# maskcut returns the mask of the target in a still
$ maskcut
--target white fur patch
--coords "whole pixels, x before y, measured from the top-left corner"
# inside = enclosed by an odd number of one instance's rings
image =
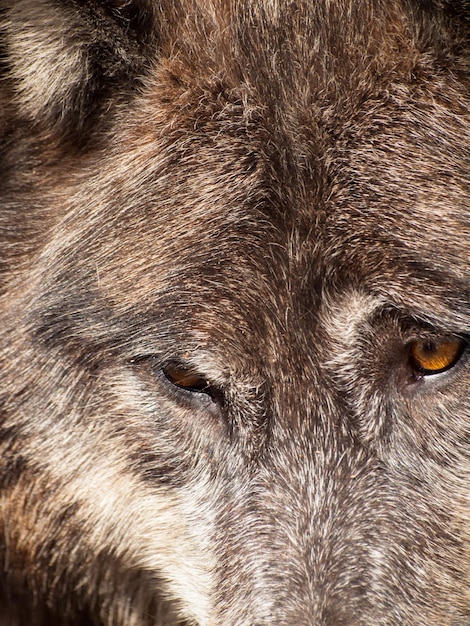
[[[36,0],[34,8],[30,2],[26,3],[19,0],[9,12],[9,20],[5,26],[6,34],[5,39],[17,92],[17,98],[25,113],[33,117],[46,116],[52,106],[61,103],[64,110],[75,89],[86,73],[87,66],[83,48],[74,44],[69,32],[74,18],[68,19],[66,7],[55,7],[42,0]]]

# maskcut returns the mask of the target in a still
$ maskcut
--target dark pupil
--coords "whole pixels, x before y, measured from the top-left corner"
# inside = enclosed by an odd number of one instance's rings
[[[426,342],[423,346],[423,350],[425,353],[432,354],[436,352],[437,350],[436,344],[432,342]]]

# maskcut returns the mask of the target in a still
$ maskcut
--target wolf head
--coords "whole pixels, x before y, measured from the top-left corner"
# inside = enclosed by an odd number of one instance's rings
[[[469,626],[470,620],[470,413],[468,343],[470,335],[470,102],[468,6],[464,3],[360,0],[217,2],[213,0],[143,1],[4,0],[1,4],[0,319],[0,619],[1,625],[52,624],[111,626]]]

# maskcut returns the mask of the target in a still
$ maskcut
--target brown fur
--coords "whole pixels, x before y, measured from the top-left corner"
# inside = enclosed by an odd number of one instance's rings
[[[0,626],[139,626],[470,626],[470,414],[468,342],[470,335],[470,149],[469,10],[466,2],[351,0],[176,0],[156,2],[149,0],[0,0],[1,57],[0,130]],[[419,372],[409,356],[413,342],[460,338],[463,348],[451,368],[437,375]],[[178,378],[181,368],[188,372],[189,386]]]

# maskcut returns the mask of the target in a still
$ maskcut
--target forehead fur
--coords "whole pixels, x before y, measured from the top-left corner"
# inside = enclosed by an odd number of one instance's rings
[[[287,2],[178,1],[168,4],[141,3],[147,14],[145,29],[125,3],[102,5],[94,20],[108,25],[100,49],[93,37],[89,12],[67,3],[69,33],[56,40],[57,47],[72,38],[74,13],[90,28],[86,48],[67,57],[77,72],[67,66],[68,83],[54,80],[71,93],[81,71],[91,72],[94,48],[106,78],[119,70],[109,60],[124,44],[111,28],[110,15],[128,19],[146,47],[146,70],[133,99],[133,116],[124,101],[109,114],[98,138],[105,147],[71,162],[71,187],[64,187],[64,167],[52,191],[55,210],[47,209],[57,247],[48,248],[44,263],[48,267],[53,249],[58,264],[80,265],[99,275],[99,285],[113,299],[131,304],[156,302],[164,285],[179,285],[180,299],[203,300],[207,292],[233,303],[252,296],[250,285],[265,291],[264,303],[276,292],[284,311],[295,300],[310,309],[325,285],[350,288],[353,282],[417,310],[422,307],[421,297],[428,297],[427,309],[435,310],[441,298],[461,312],[466,286],[469,232],[468,179],[469,109],[465,21],[451,18],[437,2]],[[134,39],[128,56],[119,56],[121,70],[140,54]],[[31,3],[21,1],[9,12],[17,17],[32,13]],[[52,20],[53,4],[41,0],[40,6]],[[402,271],[390,282],[388,268],[399,266]],[[25,55],[16,71],[29,62]],[[431,230],[432,237],[422,237],[423,230]],[[449,282],[456,286],[453,294],[448,293]]]
[[[431,310],[441,294],[449,303],[448,278],[457,279],[456,307],[461,309],[461,294],[467,270],[454,264],[454,258],[469,259],[468,193],[462,185],[469,168],[468,142],[455,139],[469,136],[469,109],[462,33],[450,23],[437,21],[435,8],[424,5],[419,11],[412,3],[346,2],[289,3],[176,3],[162,15],[158,58],[131,123],[121,119],[113,163],[103,195],[109,198],[109,187],[128,196],[117,215],[120,242],[136,229],[146,211],[145,244],[150,259],[143,280],[165,276],[165,267],[180,265],[182,278],[198,275],[213,289],[215,268],[231,294],[250,291],[249,270],[263,271],[273,292],[273,281],[285,281],[285,291],[305,302],[320,287],[325,273],[346,280],[350,269],[373,289],[399,299],[411,286],[432,293]],[[388,266],[402,266],[396,285],[390,285]],[[162,242],[157,233],[169,228],[174,236]],[[424,229],[434,230],[431,238],[420,237]],[[435,240],[443,242],[436,255]],[[127,246],[131,264],[135,253]],[[116,186],[116,174],[123,183]]]

